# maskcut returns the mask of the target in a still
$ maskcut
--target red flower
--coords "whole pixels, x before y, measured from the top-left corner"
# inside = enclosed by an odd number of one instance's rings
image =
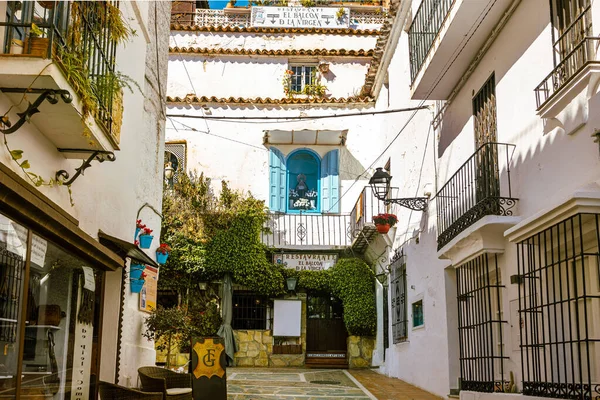
[[[144,224],[142,224],[142,220],[141,219],[137,219],[139,220],[136,220],[136,227],[140,229],[143,229],[147,226]]]
[[[140,243],[139,240],[135,240],[134,244],[137,246],[139,246]]]
[[[159,247],[158,247],[156,251],[157,253],[166,254],[171,252],[171,248],[168,244],[164,243],[161,243]]]
[[[384,224],[382,225],[388,224],[393,227],[398,221],[397,216],[393,214],[382,213],[375,216],[373,216],[373,222],[376,224]]]
[[[140,234],[145,235],[150,235],[153,231],[152,229],[145,227],[143,228],[142,229],[142,233]]]

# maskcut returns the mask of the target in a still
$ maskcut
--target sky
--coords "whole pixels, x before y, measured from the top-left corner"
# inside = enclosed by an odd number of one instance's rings
[[[209,5],[211,9],[224,9],[229,1],[227,0],[209,0]],[[237,0],[236,4],[234,5],[239,6],[245,6],[248,4],[248,0]]]

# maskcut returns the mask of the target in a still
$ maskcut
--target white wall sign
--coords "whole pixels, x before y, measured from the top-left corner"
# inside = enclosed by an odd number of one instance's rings
[[[297,337],[301,336],[301,300],[274,300],[273,336]]]
[[[349,28],[350,12],[349,8],[329,8],[307,7],[252,7],[251,24],[254,27],[274,27],[297,28]]]
[[[283,265],[286,269],[294,269],[298,271],[305,270],[310,270],[317,271],[326,270],[333,266],[337,262],[338,254],[311,254],[289,253],[282,254],[274,254],[274,263]]]

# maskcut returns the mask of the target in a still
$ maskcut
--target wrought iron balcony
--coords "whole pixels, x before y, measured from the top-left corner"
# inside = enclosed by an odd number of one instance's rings
[[[410,72],[411,74],[411,82],[413,82],[421,69],[430,50],[450,9],[455,0],[422,0],[409,29]]]
[[[303,248],[309,246],[316,248],[331,249],[348,247],[351,245],[350,224],[350,215],[300,213],[296,214],[270,213],[268,222],[265,227],[267,230],[262,233],[262,242],[267,245],[278,248]]]
[[[377,234],[376,228],[373,222],[373,217],[381,213],[393,213],[396,207],[393,205],[386,205],[375,197],[370,186],[366,186],[362,191],[350,215],[350,228],[353,239],[352,248],[360,253],[364,252],[372,241],[373,237]]]
[[[53,68],[45,68],[38,74],[43,75],[41,79],[29,79],[30,74],[36,75],[34,69],[42,58],[56,61],[63,60],[56,63],[70,85],[81,99],[85,96],[92,96],[98,106],[94,113],[95,120],[101,129],[110,135],[109,140],[116,146],[119,140],[118,135],[120,125],[115,129],[113,108],[116,44],[108,15],[108,7],[104,7],[106,15],[98,15],[99,6],[97,2],[77,1],[9,1],[4,3],[0,20],[0,33],[3,39],[2,52],[15,57],[5,58],[4,64],[15,62],[23,66],[12,72],[13,76],[20,74],[23,81],[14,79],[6,70],[2,70],[2,81],[0,86],[16,89],[24,85],[31,92],[32,87],[37,90],[37,86],[61,86],[52,75]],[[89,80],[89,91],[82,88],[83,82]],[[118,1],[108,1],[105,3],[118,7]],[[55,82],[49,82],[45,75],[51,76]],[[66,126],[52,127],[54,132]],[[81,148],[87,149],[85,142]],[[74,13],[74,7],[79,11]]]
[[[554,51],[560,61],[551,72],[535,89],[537,108],[540,109],[563,88],[567,86],[585,67],[591,64],[595,64],[600,65],[600,61],[596,59],[596,49],[599,44],[600,38],[596,37],[589,37],[592,33],[591,16],[591,6],[589,6],[573,22],[556,40],[554,46]]]
[[[485,216],[489,215],[508,216],[513,215],[513,209],[517,201],[512,195],[510,179],[510,163],[515,146],[511,144],[495,143],[486,143],[480,147],[458,170],[436,194],[438,233],[438,251],[458,235],[470,226]],[[501,171],[499,160],[503,163],[507,170]],[[501,172],[505,172],[504,176]]]

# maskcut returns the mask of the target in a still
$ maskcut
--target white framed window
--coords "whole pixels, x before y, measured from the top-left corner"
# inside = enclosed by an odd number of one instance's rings
[[[291,93],[304,93],[305,89],[307,85],[313,85],[316,80],[317,68],[317,64],[302,64],[304,65],[296,64],[297,65],[292,64],[288,69],[292,72],[289,83]]]

